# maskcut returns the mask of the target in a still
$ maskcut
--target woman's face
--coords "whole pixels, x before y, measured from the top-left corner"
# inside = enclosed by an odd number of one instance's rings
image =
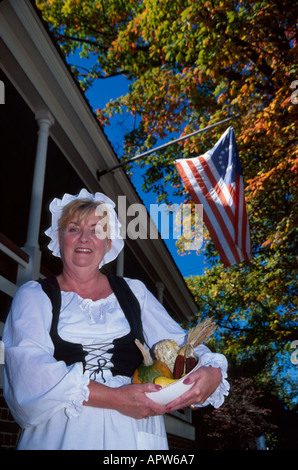
[[[111,242],[103,232],[103,228],[100,222],[100,217],[92,214],[80,223],[78,221],[78,216],[74,215],[73,219],[68,224],[61,233],[59,238],[61,255],[64,265],[72,269],[87,267],[91,269],[93,268],[98,270],[99,265],[106,252],[111,248]]]

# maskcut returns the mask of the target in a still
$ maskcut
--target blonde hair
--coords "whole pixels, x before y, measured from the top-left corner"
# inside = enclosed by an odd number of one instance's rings
[[[87,220],[93,212],[94,215],[96,210],[99,205],[101,206],[100,215],[97,212],[96,215],[99,215],[100,219],[108,216],[108,210],[103,202],[98,202],[85,198],[87,199],[77,199],[64,206],[62,210],[61,216],[58,222],[58,229],[60,233],[63,231],[74,218],[77,214],[78,218],[77,223],[80,224],[83,220]],[[110,238],[110,226],[109,221],[103,230],[107,233],[108,238]]]

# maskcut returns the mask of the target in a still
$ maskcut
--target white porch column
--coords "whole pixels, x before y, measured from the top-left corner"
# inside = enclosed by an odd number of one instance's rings
[[[32,189],[29,222],[25,247],[38,246],[38,242],[40,223],[42,200],[44,184],[48,139],[49,135],[49,130],[54,121],[52,116],[48,110],[42,110],[37,112],[35,116],[39,126],[35,165]]]
[[[30,260],[27,268],[19,267],[17,282],[19,285],[29,280],[37,279],[39,274],[41,254],[38,241],[39,235],[44,184],[49,130],[51,126],[54,122],[54,118],[48,110],[38,110],[35,115],[39,128],[34,172],[32,188],[30,209],[26,243],[23,249],[30,255]]]
[[[156,285],[155,283],[157,290],[157,297],[160,303],[163,304],[163,298],[164,284],[161,282],[156,282]]]

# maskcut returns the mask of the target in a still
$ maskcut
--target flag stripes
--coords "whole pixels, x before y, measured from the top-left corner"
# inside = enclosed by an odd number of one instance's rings
[[[203,218],[221,259],[225,266],[229,266],[251,258],[250,236],[244,196],[244,188],[239,159],[237,151],[233,128],[229,128],[224,134],[212,150],[203,155],[190,159],[180,159],[175,162],[178,171],[186,188],[189,192],[194,202],[203,205]]]

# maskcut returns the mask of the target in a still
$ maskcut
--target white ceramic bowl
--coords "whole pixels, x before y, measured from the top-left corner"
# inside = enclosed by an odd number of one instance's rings
[[[189,384],[184,384],[183,381],[192,373],[200,367],[200,360],[195,368],[190,372],[183,377],[172,383],[164,387],[160,390],[155,392],[150,392],[146,394],[153,401],[162,405],[165,405],[177,398],[184,393],[190,389],[193,385],[193,383]]]

